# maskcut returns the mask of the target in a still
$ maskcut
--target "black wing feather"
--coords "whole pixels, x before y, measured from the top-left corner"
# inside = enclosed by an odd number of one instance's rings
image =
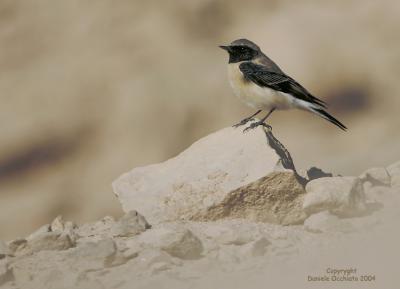
[[[245,78],[255,83],[260,86],[271,88],[275,90],[290,94],[295,97],[302,100],[310,103],[315,104],[323,108],[327,108],[325,102],[315,97],[311,94],[303,87],[293,79],[285,74],[271,71],[267,68],[261,65],[256,64],[251,62],[244,62],[239,65],[239,68],[243,74]]]

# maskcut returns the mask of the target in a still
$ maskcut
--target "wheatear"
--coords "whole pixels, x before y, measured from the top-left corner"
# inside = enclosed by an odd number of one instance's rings
[[[326,105],[323,101],[315,97],[302,86],[292,78],[284,73],[275,63],[264,54],[256,44],[246,39],[234,40],[230,45],[220,47],[229,53],[229,62],[228,66],[229,80],[235,94],[244,102],[249,106],[258,110],[252,115],[244,119],[234,126],[236,127],[244,125],[250,121],[263,110],[268,111],[267,115],[259,121],[251,123],[251,125],[244,130],[252,129],[260,125],[266,125],[265,121],[275,109],[283,110],[295,108],[305,110],[314,113],[336,125],[343,130],[347,129],[342,123],[325,111]]]

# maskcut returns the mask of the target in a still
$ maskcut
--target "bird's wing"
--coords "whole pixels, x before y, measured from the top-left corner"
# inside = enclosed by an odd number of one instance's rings
[[[260,86],[269,88],[289,94],[296,98],[319,106],[325,109],[326,105],[325,102],[315,97],[310,93],[303,87],[293,79],[285,74],[271,71],[267,68],[261,65],[250,62],[244,62],[239,65],[239,68],[243,74],[245,78],[251,81]]]

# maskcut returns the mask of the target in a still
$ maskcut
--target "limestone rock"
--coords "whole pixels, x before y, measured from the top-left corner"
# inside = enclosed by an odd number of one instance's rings
[[[394,188],[395,187],[379,186],[374,186],[369,188],[365,189],[365,193],[367,202],[370,204],[380,204],[381,208],[385,202],[387,204],[389,199],[396,198],[396,195],[398,195],[398,189]]]
[[[51,229],[49,224],[47,224],[42,226],[31,234],[26,238],[28,242],[29,241],[35,239],[36,239],[42,235],[46,233],[51,232]]]
[[[112,239],[105,239],[99,242],[90,242],[79,244],[78,247],[63,251],[41,251],[35,254],[22,256],[18,258],[12,263],[12,267],[18,288],[26,289],[35,288],[102,288],[99,283],[97,286],[84,286],[85,282],[88,281],[86,275],[90,272],[107,268],[113,265],[114,258],[116,254],[116,249],[115,244]]]
[[[254,237],[251,230],[246,230],[246,226],[243,226],[236,228],[221,225],[217,226],[213,225],[209,225],[203,229],[203,233],[205,237],[214,241],[222,245],[243,245],[249,243],[254,240]]]
[[[26,244],[22,247],[18,249],[18,254],[31,254],[36,253],[43,250],[65,250],[70,248],[74,246],[77,237],[74,231],[75,225],[71,222],[65,222],[60,215],[50,224],[44,225],[31,234],[26,238]]]
[[[271,242],[267,239],[264,237],[262,237],[258,239],[245,245],[240,249],[241,253],[244,257],[256,257],[263,256],[266,252],[269,245],[271,245]]]
[[[10,268],[6,258],[2,258],[4,259],[0,259],[0,286],[1,286],[5,283],[13,280],[14,278],[12,271],[12,269]]]
[[[112,227],[116,224],[113,218],[109,216],[107,216],[96,222],[92,223],[87,223],[80,226],[74,230],[75,234],[77,235],[79,239],[77,242],[84,242],[82,243],[89,241],[99,241],[110,236]]]
[[[224,199],[229,192],[249,184],[263,177],[272,172],[280,159],[279,153],[268,144],[272,140],[266,137],[266,132],[260,127],[244,134],[241,129],[226,128],[203,138],[193,144],[179,155],[162,163],[134,169],[130,172],[123,175],[113,183],[113,188],[120,201],[125,212],[137,209],[146,217],[151,224],[182,219],[190,219],[197,212],[218,204]]]
[[[70,232],[77,228],[76,224],[70,221],[65,221],[61,215],[55,218],[50,225],[50,231],[66,231]]]
[[[27,240],[22,238],[17,239],[13,240],[8,243],[8,247],[11,251],[14,254],[20,250],[22,250],[27,244]]]
[[[36,253],[43,250],[65,250],[70,248],[74,246],[74,242],[69,235],[62,232],[42,232],[44,233],[34,235],[33,237],[29,238],[28,242],[22,250],[18,252],[20,255]]]
[[[296,175],[292,172],[274,172],[252,183],[227,193],[221,201],[192,216],[192,220],[208,221],[229,218],[245,218],[253,221],[266,222],[286,225],[302,223],[306,217],[302,209],[303,198],[305,192],[302,186],[298,181]]]
[[[400,161],[396,162],[392,164],[386,168],[388,172],[391,176],[400,175]]]
[[[196,259],[200,258],[203,251],[203,247],[202,243],[198,237],[193,234],[190,230],[176,226],[172,227],[162,227],[149,230],[139,235],[136,241],[143,247],[160,249],[166,252],[172,256],[182,259]]]
[[[366,207],[365,202],[365,196],[360,179],[355,177],[331,177],[329,178],[320,178],[309,182],[306,187],[307,194],[305,196],[303,206],[304,211],[309,215],[327,210],[341,217],[346,217],[355,216],[365,211]]]
[[[104,239],[97,242],[86,242],[81,244],[75,248],[66,252],[65,251],[65,256],[71,266],[77,268],[82,271],[101,269],[109,266],[113,263],[113,259],[116,254],[116,247],[114,241],[111,239]]]
[[[174,266],[181,265],[181,262],[175,259],[169,254],[162,250],[152,249],[144,249],[135,260],[137,262],[137,266],[143,270],[150,270],[152,274],[162,271],[166,270]]]
[[[391,180],[390,176],[385,168],[380,168],[376,167],[378,168],[371,168],[362,173],[359,177],[363,182],[370,182],[372,186],[378,185],[382,186],[382,185],[386,186],[390,186],[391,182]]]
[[[50,230],[53,231],[63,231],[65,228],[65,223],[62,216],[60,215],[55,218],[50,225]]]
[[[151,227],[148,223],[145,218],[136,211],[130,211],[120,218],[120,220],[113,225],[111,229],[111,235],[114,236],[124,237],[133,236],[139,234],[147,229]]]
[[[16,260],[11,264],[17,287],[21,289],[42,288],[58,288],[62,289],[73,288],[77,288],[76,283],[77,277],[78,277],[76,272],[79,268],[71,268],[66,266],[65,260],[63,254],[56,254],[56,251],[41,251],[33,255],[26,255]]]
[[[400,190],[400,161],[397,162],[387,167],[387,170],[389,174],[391,177],[391,186]]]
[[[316,233],[331,232],[349,232],[354,231],[354,229],[349,222],[348,224],[345,220],[340,219],[336,216],[327,211],[323,211],[316,214],[311,215],[304,223],[304,228],[308,231]]]

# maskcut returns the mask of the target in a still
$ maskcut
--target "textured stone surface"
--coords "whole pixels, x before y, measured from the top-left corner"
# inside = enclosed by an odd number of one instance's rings
[[[305,196],[303,206],[305,212],[310,215],[327,210],[339,216],[345,217],[348,216],[353,216],[364,212],[366,208],[365,201],[365,196],[360,179],[355,177],[332,177],[328,178],[320,178],[309,182],[306,186],[307,193]]]
[[[139,234],[147,229],[151,227],[143,216],[136,211],[130,211],[123,216],[112,226],[111,231],[111,235],[114,236],[124,237],[133,236]]]
[[[74,230],[74,232],[77,236],[79,238],[78,242],[83,242],[87,240],[93,241],[93,237],[95,237],[95,240],[99,240],[110,237],[111,233],[110,233],[113,226],[114,226],[115,222],[113,218],[109,216],[107,216],[96,222],[92,223],[87,223],[80,226]]]
[[[69,263],[74,267],[78,268],[83,271],[90,270],[99,269],[110,266],[116,253],[116,247],[115,242],[111,239],[107,238],[99,241],[93,242],[86,242],[71,250],[65,251],[65,256]]]
[[[316,214],[311,215],[304,223],[304,228],[308,231],[316,233],[331,232],[352,232],[354,229],[351,224],[345,221],[340,219],[336,216],[327,211],[323,211]]]
[[[359,177],[363,182],[369,182],[374,186],[378,185],[390,186],[391,184],[391,178],[388,172],[385,168],[375,167],[377,168],[371,168],[362,173]]]
[[[175,226],[171,227],[159,228],[152,229],[145,232],[140,235],[137,239],[137,241],[141,246],[146,247],[154,248],[162,250],[166,252],[172,256],[182,259],[196,259],[200,258],[203,251],[203,247],[202,243],[197,236],[194,235],[190,230],[182,228]]]
[[[33,240],[37,238],[46,233],[51,232],[51,229],[49,224],[47,224],[42,226],[27,237],[27,241]]]
[[[391,177],[391,186],[395,188],[400,192],[400,161],[399,161],[387,167],[387,170],[389,174]]]
[[[363,265],[372,264],[371,271],[377,271],[390,257],[397,262],[400,257],[397,249],[399,240],[394,229],[400,216],[400,196],[387,186],[375,186],[374,189],[381,188],[382,208],[373,213],[351,218],[340,218],[328,211],[313,214],[306,219],[303,226],[285,226],[261,222],[255,222],[248,219],[228,219],[205,222],[181,221],[159,224],[136,235],[111,237],[112,228],[117,222],[108,217],[92,224],[87,224],[73,229],[78,237],[76,247],[65,250],[37,251],[32,254],[23,254],[15,257],[9,256],[0,260],[0,289],[11,289],[73,288],[84,289],[111,288],[119,289],[142,288],[209,288],[231,279],[236,280],[229,286],[216,286],[220,288],[244,288],[245,283],[251,289],[256,276],[263,276],[260,289],[265,287],[268,274],[278,274],[281,283],[287,277],[288,268],[293,272],[297,270],[312,271],[307,264],[327,264],[337,257],[349,264],[352,260],[364,260]],[[10,243],[17,248],[28,246],[29,242],[49,233],[59,232],[59,228],[53,232],[42,232],[29,240],[17,240]],[[211,278],[218,275],[218,280],[206,283],[203,278]],[[244,280],[251,280],[251,284],[245,282],[239,283]],[[359,251],[361,255],[353,255]],[[287,267],[294,263],[294,267]]]
[[[226,128],[210,135],[196,142],[186,150],[177,156],[163,163],[133,169],[132,171],[123,175],[113,183],[113,188],[119,199],[125,212],[136,209],[142,213],[152,225],[167,220],[175,220],[189,218],[197,211],[213,206],[225,198],[227,193],[257,180],[273,171],[280,158],[274,149],[269,146],[264,130],[260,127],[245,134],[240,129]]]
[[[14,278],[12,270],[9,266],[8,261],[6,258],[2,258],[1,260],[0,258],[0,285],[2,288],[2,285],[8,282],[10,282],[14,280]]]
[[[305,192],[302,186],[298,181],[295,174],[291,172],[274,172],[252,183],[232,191],[226,194],[225,198],[215,205],[211,206],[195,215],[190,219],[206,221],[228,218],[243,218],[255,221],[267,222],[286,225],[302,223],[306,217],[302,209],[302,204]]]
[[[13,240],[8,243],[8,246],[12,253],[14,254],[20,250],[21,250],[26,246],[27,242],[27,240],[23,238],[21,238]]]
[[[296,282],[315,271],[315,264],[332,264],[333,260],[340,260],[345,264],[371,260],[376,267],[367,270],[383,276],[383,271],[377,271],[389,257],[397,264],[399,259],[397,227],[400,216],[400,196],[394,187],[389,187],[397,173],[397,165],[388,169],[376,168],[368,170],[359,177],[331,177],[316,168],[310,176],[316,177],[303,188],[303,179],[287,168],[290,156],[272,167],[271,146],[278,152],[279,142],[270,134],[259,135],[264,131],[257,130],[243,139],[230,130],[223,130],[200,141],[179,156],[162,164],[137,169],[122,178],[121,202],[128,207],[141,205],[155,222],[152,228],[138,211],[130,211],[117,221],[108,216],[94,223],[77,226],[58,217],[26,238],[15,240],[0,248],[0,289],[73,288],[81,289],[108,288],[247,288],[253,284],[254,278],[277,275],[280,282],[304,268]],[[251,146],[254,141],[267,153],[258,159],[260,147]],[[219,286],[219,282],[233,279],[232,286]],[[204,282],[204,278],[217,277],[217,282]],[[220,143],[228,143],[226,150],[221,149]],[[262,279],[262,288],[269,283]],[[231,145],[228,140],[240,141]],[[363,188],[363,183],[367,191],[367,200]],[[305,267],[311,263],[314,268]],[[361,254],[354,255],[359,249]]]
[[[28,254],[32,254],[44,250],[65,250],[70,248],[74,246],[74,242],[69,235],[62,232],[45,232],[36,235],[29,239],[26,245],[22,250],[18,252],[19,255]]]
[[[257,257],[262,256],[266,253],[267,249],[271,244],[271,243],[267,238],[263,237],[260,238],[245,245],[241,248],[240,253],[245,257]]]

